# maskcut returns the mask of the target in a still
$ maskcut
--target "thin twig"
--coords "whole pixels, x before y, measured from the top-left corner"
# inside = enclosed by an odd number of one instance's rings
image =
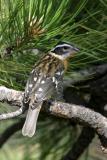
[[[22,103],[23,93],[19,91],[16,91],[12,89],[9,89],[3,86],[1,86],[0,89],[0,100],[1,102],[5,101],[11,103],[12,105],[16,104],[14,105],[19,106],[21,107],[17,110],[13,112],[0,114],[0,120],[3,120],[16,117],[22,114],[24,110],[24,107]],[[20,105],[19,103],[20,100]]]
[[[0,120],[4,120],[16,117],[22,114],[24,110],[24,108],[22,106],[21,108],[13,112],[0,114]]]

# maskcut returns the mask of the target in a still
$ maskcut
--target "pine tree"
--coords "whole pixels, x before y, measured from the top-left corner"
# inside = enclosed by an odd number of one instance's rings
[[[82,78],[84,79],[84,77],[77,77],[77,71],[93,65],[104,63],[107,61],[107,52],[106,54],[107,46],[107,29],[107,4],[106,0],[39,0],[1,0],[0,7],[0,85],[2,85],[19,90],[24,90],[25,85],[30,72],[33,66],[39,59],[42,54],[46,54],[48,50],[49,50],[60,41],[66,41],[75,44],[80,50],[79,54],[76,55],[70,63],[69,69],[66,75],[66,78],[72,77],[76,77],[77,79]],[[31,139],[23,138],[20,131],[14,135],[9,142],[5,149],[11,160],[14,159],[15,154],[11,153],[11,149],[8,147],[19,146],[24,146],[23,152],[25,152],[25,156],[19,157],[16,159],[23,159],[29,160],[34,158],[41,160],[60,160],[63,155],[65,155],[78,135],[78,127],[72,127],[67,119],[66,121],[58,118],[52,117],[46,114],[41,114],[39,119],[38,126],[38,131],[36,136]],[[13,124],[20,121],[20,118],[15,120],[10,120],[1,124],[1,131],[2,131],[11,124]],[[1,156],[4,160],[8,157]],[[4,112],[3,106],[0,111]]]

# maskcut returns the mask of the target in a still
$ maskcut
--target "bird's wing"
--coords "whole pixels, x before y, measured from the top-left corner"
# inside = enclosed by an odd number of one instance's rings
[[[27,83],[24,96],[24,103],[30,102],[28,103],[30,104],[34,102],[36,103],[40,103],[44,100],[49,98],[54,94],[56,85],[53,77],[47,76],[42,73],[37,72],[39,71],[33,70],[35,71],[32,71],[28,80]]]
[[[32,93],[34,86],[37,87],[38,85],[37,81],[38,81],[39,74],[37,70],[32,70],[32,72],[31,72],[28,80],[26,85],[25,90],[23,101],[25,104],[29,102],[30,101],[30,97]]]
[[[38,117],[43,101],[47,99],[51,98],[52,95],[54,95],[55,89],[55,82],[54,82],[52,77],[49,77],[42,74],[41,75],[37,72],[35,71],[34,70],[31,74],[29,79],[27,83],[26,90],[25,88],[24,103],[30,102],[29,103],[29,107],[28,112],[27,114],[25,123],[22,130],[22,134],[25,136],[27,136],[32,137],[34,134],[36,130],[36,126]]]

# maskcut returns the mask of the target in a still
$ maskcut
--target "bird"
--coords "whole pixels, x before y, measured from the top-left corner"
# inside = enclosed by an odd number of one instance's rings
[[[63,77],[68,67],[68,59],[74,56],[77,51],[78,53],[79,49],[76,47],[66,42],[63,42],[59,43],[49,51],[48,52],[47,54],[43,55],[39,62],[36,64],[35,64],[33,69],[31,72],[26,85],[23,100],[23,105],[28,107],[28,110],[26,118],[24,125],[22,129],[22,135],[25,136],[31,137],[35,134],[36,130],[37,121],[39,113],[41,109],[43,102],[52,99],[52,100],[56,99],[55,100],[63,99]]]

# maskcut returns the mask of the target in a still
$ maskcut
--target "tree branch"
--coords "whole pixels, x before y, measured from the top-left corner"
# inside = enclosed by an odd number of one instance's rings
[[[24,110],[24,106],[22,104],[23,92],[12,90],[14,89],[9,89],[3,86],[1,86],[0,89],[0,100],[1,102],[5,101],[11,104],[12,105],[20,106],[20,109],[16,110],[15,112],[5,113],[0,115],[0,120],[3,120],[16,117],[22,114]]]
[[[81,123],[82,123],[89,126],[95,130],[99,136],[102,144],[104,152],[107,148],[107,118],[106,118],[99,113],[96,112],[88,108],[83,107],[85,106],[74,105],[76,104],[71,104],[60,102],[52,102],[50,106],[45,103],[43,107],[43,111],[44,110],[48,112],[53,115],[65,118],[74,119]],[[9,89],[5,87],[1,86],[0,89],[0,100],[1,102],[6,101],[10,104],[13,105],[21,106],[22,102],[23,92],[14,90],[13,89]],[[0,119],[0,120],[4,119],[4,118],[1,114]],[[13,116],[11,117],[14,117],[14,113]],[[6,115],[5,118],[6,120]],[[8,112],[7,114],[9,114]],[[15,115],[16,117],[16,114]],[[104,149],[105,147],[105,150]]]
[[[4,86],[0,86],[0,101],[2,102],[6,101],[4,102],[7,102],[12,105],[21,106],[21,102],[23,98],[23,92],[22,91],[18,91],[11,89],[9,89]]]
[[[107,146],[107,118],[106,118],[103,116],[101,114],[89,109],[82,106],[77,105],[73,104],[69,104],[60,102],[53,102],[53,103],[48,109],[51,113],[51,114],[61,117],[74,119],[78,121],[78,122],[82,122],[82,123],[87,125],[94,129],[95,129],[95,130],[99,136],[100,135],[102,136],[100,137],[105,137],[105,141]]]

